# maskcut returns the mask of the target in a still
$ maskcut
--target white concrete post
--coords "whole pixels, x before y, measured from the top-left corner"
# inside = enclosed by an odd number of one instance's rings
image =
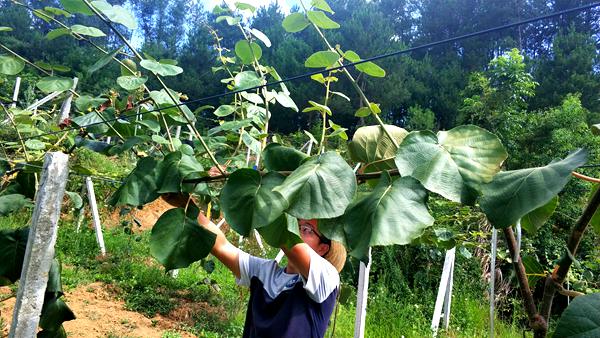
[[[88,175],[85,179],[89,204],[92,212],[93,221],[96,237],[100,250],[102,256],[106,255],[106,251],[100,221],[95,195],[93,184],[91,179]]]
[[[266,255],[266,251],[262,242],[260,235],[256,229],[254,229],[254,234],[258,244],[264,256]]]
[[[368,262],[366,265],[362,262],[360,263],[359,276],[358,287],[357,302],[355,318],[354,338],[363,338],[364,334],[366,318],[366,310],[368,294],[369,274],[371,263],[371,248],[369,248],[368,257]]]
[[[20,90],[21,78],[19,77],[17,77],[15,83],[14,91],[12,99],[12,104],[11,102],[10,108],[15,108],[18,99],[18,95]]]
[[[181,129],[182,129],[181,126],[177,126],[176,129],[175,138],[179,139],[178,138],[180,137]]]
[[[494,311],[495,306],[494,302],[495,296],[495,268],[497,249],[497,231],[494,227],[492,230],[491,248],[490,271],[490,337],[493,338],[495,337],[494,331],[494,317],[495,309]]]
[[[50,269],[55,253],[54,245],[57,237],[58,221],[68,175],[68,155],[58,152],[46,153],[41,176],[41,182],[36,197],[31,224],[17,296],[9,337],[11,338],[32,337],[36,336]]]
[[[312,139],[310,140],[309,141],[308,148],[306,153],[309,157],[311,155],[312,147],[313,147],[313,143]]]
[[[433,332],[433,337],[437,336],[437,332],[439,327],[440,318],[442,318],[442,313],[444,319],[443,324],[445,329],[448,327],[452,289],[455,252],[455,247],[446,252],[444,264],[439,287],[438,291],[431,324],[431,328]]]
[[[73,80],[73,84],[71,88],[71,91],[67,93],[67,95],[61,107],[60,111],[60,115],[58,121],[59,127],[66,120],[68,120],[70,115],[72,99],[73,97],[73,92],[75,89],[78,83],[78,78],[74,76]]]

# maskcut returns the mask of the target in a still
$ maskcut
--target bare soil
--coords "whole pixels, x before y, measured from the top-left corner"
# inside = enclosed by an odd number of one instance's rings
[[[70,337],[101,337],[116,336],[121,337],[160,338],[165,331],[177,332],[183,337],[195,337],[191,333],[183,331],[186,321],[184,316],[192,317],[194,309],[189,310],[190,306],[183,304],[166,317],[158,315],[152,318],[148,318],[139,313],[126,310],[124,302],[116,298],[106,285],[99,283],[94,283],[87,285],[83,285],[66,292],[63,297],[76,316],[76,320],[65,322],[64,327]],[[0,303],[0,323],[4,324],[0,331],[0,337],[8,336],[9,325],[11,321],[15,298]],[[5,298],[11,292],[6,286],[0,289],[0,300]]]

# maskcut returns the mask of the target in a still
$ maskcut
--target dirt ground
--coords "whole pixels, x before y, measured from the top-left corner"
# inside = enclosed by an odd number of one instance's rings
[[[142,314],[125,309],[125,303],[117,297],[115,293],[110,291],[110,287],[101,283],[94,283],[87,285],[81,285],[74,289],[65,292],[63,299],[77,316],[76,320],[65,322],[64,327],[69,337],[95,337],[161,338],[165,331],[176,332],[182,337],[186,338],[195,336],[181,329],[187,324],[193,325],[193,315],[201,309],[205,311],[210,310],[206,304],[189,302],[179,306],[166,316],[157,315],[153,318],[147,318]],[[141,226],[133,230],[140,231],[150,230],[162,213],[181,203],[176,197],[165,201],[162,197],[148,204],[142,210],[133,210],[133,216],[140,222]],[[8,287],[0,287],[0,338],[8,337],[15,298],[5,299],[12,293]],[[118,209],[102,220],[103,225],[108,227],[117,225],[120,221]]]
[[[179,329],[186,322],[178,319],[176,314],[170,314],[169,317],[157,316],[153,318],[148,318],[139,313],[126,310],[123,301],[116,298],[114,294],[102,283],[94,283],[88,285],[80,286],[70,291],[65,292],[63,297],[76,316],[76,320],[65,322],[64,327],[70,337],[107,337],[111,335],[121,337],[160,338],[165,331],[177,332],[183,337],[195,337]],[[3,326],[0,331],[0,336],[4,337],[8,335],[9,325],[12,319],[12,313],[15,301],[14,297],[0,304],[0,316]],[[6,286],[0,289],[0,299],[4,299],[11,292]]]

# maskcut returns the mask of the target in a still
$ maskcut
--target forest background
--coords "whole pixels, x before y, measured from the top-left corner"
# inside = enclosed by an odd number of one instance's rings
[[[589,126],[600,122],[600,59],[598,53],[600,38],[600,10],[596,9],[533,23],[378,61],[387,74],[383,80],[360,75],[357,82],[373,101],[380,103],[383,121],[413,130],[427,129],[446,130],[464,123],[477,124],[497,134],[510,154],[506,167],[512,169],[544,165],[578,147],[590,150],[590,164],[600,163],[600,142],[590,132]],[[507,1],[443,0],[330,0],[333,17],[342,27],[325,33],[334,41],[366,58],[421,45],[578,6],[592,1],[511,0]],[[238,29],[224,22],[215,23],[216,15],[201,3],[187,1],[129,0],[109,2],[124,5],[135,13],[139,26],[127,35],[145,52],[158,59],[174,59],[185,70],[183,74],[165,79],[168,86],[194,99],[227,92],[218,69],[218,55],[210,28],[217,31],[223,47],[231,49],[240,36]],[[55,27],[8,0],[0,0],[0,25],[14,29],[0,36],[0,42],[27,59],[69,67],[54,69],[64,76],[78,76],[80,93],[107,93],[107,88],[119,89],[113,75],[119,72],[117,64],[109,64],[104,71],[91,73],[87,70],[102,56],[86,43],[67,36],[49,39],[45,36]],[[383,249],[375,252],[373,276],[397,295],[410,293],[416,302],[424,290],[436,290],[443,253],[436,249],[418,245]],[[303,63],[313,52],[323,49],[322,40],[312,29],[291,35],[280,26],[285,15],[276,3],[258,10],[247,25],[266,33],[273,47],[263,49],[262,58],[266,64],[274,65],[283,78],[308,72]],[[524,242],[524,252],[537,257],[545,271],[561,257],[566,235],[580,213],[591,185],[574,180],[569,184],[550,223]],[[573,288],[585,292],[600,289],[600,256],[597,235],[591,234],[582,245],[579,265],[572,272]],[[272,108],[271,131],[291,135],[320,123],[316,115],[298,113],[276,106]],[[349,128],[349,134],[366,122],[354,114],[361,107],[358,98],[334,97],[328,106],[336,113],[336,123]],[[309,99],[322,96],[322,86],[308,79],[288,83],[291,96],[299,107],[305,107]],[[465,213],[436,223],[436,230],[452,229],[437,237],[450,236],[463,232],[473,215]],[[35,83],[41,76],[29,67],[19,75],[25,79],[20,100],[24,105],[36,100]],[[0,100],[10,103],[14,79],[0,76]],[[63,20],[69,25],[103,26],[96,17],[76,16]],[[107,31],[107,37],[94,38],[96,43],[111,50],[119,46],[116,35]],[[206,131],[217,123],[209,110],[197,122],[199,129]],[[59,1],[22,1],[38,9],[47,6],[60,7]],[[341,76],[336,90],[353,93],[352,84]],[[471,260],[460,267],[475,272]],[[598,176],[598,169],[584,169],[588,175]],[[216,107],[228,101],[201,102]],[[507,312],[521,307],[508,304]]]

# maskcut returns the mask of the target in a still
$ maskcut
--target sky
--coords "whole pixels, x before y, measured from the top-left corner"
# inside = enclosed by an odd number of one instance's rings
[[[241,0],[238,2],[244,2],[254,6],[258,8],[263,6],[267,6],[273,2],[277,2],[282,10],[286,14],[290,12],[290,8],[298,4],[298,0]],[[217,5],[222,4],[223,0],[197,0],[203,4],[206,10],[211,10]],[[238,0],[228,0],[224,1],[231,7],[229,8],[234,8],[234,4]],[[310,1],[306,0],[305,3],[309,3]],[[244,15],[250,15],[249,14]]]

